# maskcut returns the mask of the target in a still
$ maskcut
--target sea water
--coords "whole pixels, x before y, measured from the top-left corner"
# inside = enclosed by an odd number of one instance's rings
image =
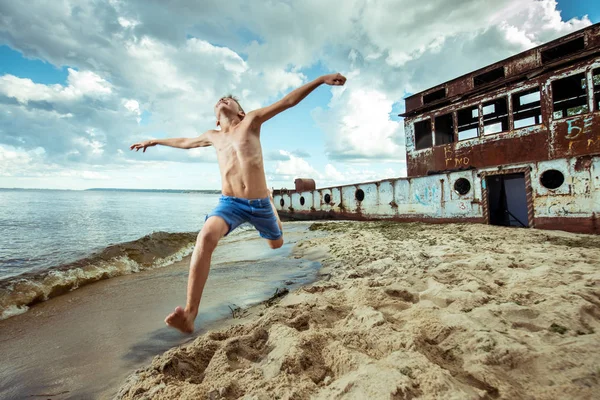
[[[15,399],[51,393],[58,394],[52,398],[106,398],[115,393],[120,382],[134,369],[147,364],[154,356],[190,338],[164,326],[163,318],[178,305],[184,305],[189,261],[183,258],[192,251],[198,230],[202,227],[205,216],[217,203],[219,194],[183,193],[39,191],[5,190],[0,193],[0,309],[11,307],[0,322],[0,354],[4,355],[0,368],[0,398]],[[285,287],[291,290],[316,279],[320,264],[291,257],[294,244],[315,233],[308,230],[309,223],[292,223],[284,227],[286,242],[282,248],[272,251],[254,229],[248,226],[242,227],[224,240],[216,250],[196,325],[196,334],[201,334],[239,307],[243,309],[269,298],[275,290]]]
[[[25,190],[0,190],[0,279],[24,273],[57,267],[86,257],[111,245],[135,240],[154,232],[198,232],[202,226],[206,215],[217,203],[219,194],[168,192]]]

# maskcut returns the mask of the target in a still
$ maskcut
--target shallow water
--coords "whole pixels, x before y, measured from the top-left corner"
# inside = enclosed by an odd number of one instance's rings
[[[38,395],[53,399],[80,398],[111,398],[127,375],[150,361],[152,357],[174,346],[184,343],[209,329],[219,326],[220,320],[230,317],[230,307],[247,307],[269,298],[277,288],[287,287],[291,290],[316,279],[320,264],[291,257],[293,245],[300,239],[319,234],[308,230],[309,223],[292,223],[285,226],[286,243],[281,249],[271,250],[255,231],[249,231],[224,239],[213,256],[213,265],[204,293],[194,336],[185,336],[165,326],[163,320],[176,306],[184,304],[187,280],[188,259],[170,266],[100,281],[33,306],[29,312],[0,321],[0,353],[3,359],[0,365],[0,399],[18,399]]]
[[[115,243],[121,243],[138,239],[153,232],[198,232],[203,225],[206,214],[218,203],[218,194],[111,191],[8,190],[0,188],[0,279],[6,277],[47,268],[53,268],[86,257]]]

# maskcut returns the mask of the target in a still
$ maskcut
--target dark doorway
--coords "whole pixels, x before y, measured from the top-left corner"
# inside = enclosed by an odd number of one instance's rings
[[[488,194],[489,223],[493,225],[524,227],[528,227],[527,200],[524,173],[513,173],[515,174],[495,175],[486,177],[486,181]]]

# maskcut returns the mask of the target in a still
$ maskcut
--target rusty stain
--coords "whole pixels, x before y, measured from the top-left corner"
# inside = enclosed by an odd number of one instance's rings
[[[300,179],[295,179],[294,184],[295,182],[295,190],[298,192],[307,191],[311,191],[316,189],[316,184],[314,180],[312,179],[304,179],[298,178]]]
[[[577,158],[574,167],[575,171],[580,172],[585,170],[589,170],[592,164],[592,157],[590,156],[583,156]]]
[[[594,92],[592,71],[600,71],[600,23],[577,32],[406,98],[405,118],[407,177],[316,189],[313,179],[297,179],[295,192],[285,189],[274,191],[276,207],[283,219],[354,219],[365,220],[382,219],[398,221],[423,221],[435,223],[456,222],[490,223],[486,176],[519,173],[524,178],[528,226],[545,229],[559,229],[576,232],[600,233],[598,218],[600,211],[600,106]],[[588,105],[576,115],[555,119],[552,81],[583,73]],[[530,126],[515,128],[515,94],[539,89],[539,110],[534,113],[536,120]],[[484,135],[483,106],[501,97],[506,97],[505,132]],[[457,110],[474,107],[478,113],[477,137],[459,141]],[[542,63],[541,52],[580,37],[585,39],[585,48],[564,58]],[[416,151],[414,123],[430,118],[434,146]],[[453,132],[447,132],[454,142],[435,145],[435,117],[452,114]],[[472,77],[500,68],[504,68],[504,78],[474,87]],[[541,178],[546,171],[554,171],[565,178],[557,188],[545,188]],[[460,178],[468,180],[471,187],[468,193],[459,194],[453,186]],[[422,104],[423,94],[429,95],[430,104]],[[435,100],[443,88],[447,97]],[[358,190],[363,190],[364,200],[357,200]],[[330,196],[329,202],[325,202],[325,196]]]

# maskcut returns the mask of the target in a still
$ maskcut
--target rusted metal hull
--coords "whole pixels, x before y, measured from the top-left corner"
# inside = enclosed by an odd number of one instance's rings
[[[599,214],[595,214],[588,218],[574,218],[558,217],[544,218],[540,217],[535,219],[536,228],[550,230],[559,230],[576,233],[581,233],[600,234],[600,227]]]
[[[556,229],[574,232],[600,234],[600,156],[583,156],[521,164],[505,165],[500,168],[489,168],[450,172],[412,178],[400,178],[299,192],[291,192],[274,195],[276,207],[282,219],[299,220],[337,219],[368,220],[390,220],[406,222],[449,223],[490,223],[490,200],[487,196],[489,179],[499,176],[521,176],[524,187],[522,221],[525,226],[543,229]],[[539,182],[542,174],[549,170],[560,171],[565,177],[565,182],[556,189],[548,189]],[[464,194],[460,194],[456,189],[457,180],[467,180],[471,188]]]
[[[592,92],[592,71],[600,67],[600,58],[580,63],[552,74],[547,74],[515,85],[478,96],[465,102],[457,103],[404,120],[407,143],[407,177],[423,176],[438,172],[474,168],[481,168],[539,161],[586,155],[600,155],[600,111],[593,101],[594,96]],[[512,129],[508,131],[461,141],[456,136],[453,143],[438,145],[416,151],[415,140],[414,123],[427,120],[435,121],[436,118],[454,112],[458,109],[474,106],[502,97],[510,99],[512,95],[537,87],[541,88],[541,124],[514,130],[513,104],[508,100],[508,124]],[[553,81],[576,73],[584,73],[588,82],[590,103],[587,107],[594,112],[556,120],[552,117],[551,85]],[[483,125],[478,129],[483,132]]]
[[[292,219],[338,219],[416,221],[437,223],[456,222],[473,222],[599,234],[600,198],[600,23],[409,97],[405,101],[405,120],[407,177],[314,190],[296,187],[296,191],[275,192],[275,204],[282,217]]]

